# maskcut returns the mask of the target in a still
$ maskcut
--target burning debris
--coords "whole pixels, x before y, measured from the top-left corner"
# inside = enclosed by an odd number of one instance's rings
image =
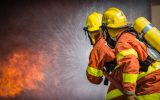
[[[39,88],[38,82],[41,82],[44,78],[42,71],[42,66],[44,65],[43,60],[43,58],[41,54],[31,50],[26,49],[23,49],[19,50],[15,50],[10,53],[6,58],[5,61],[1,61],[0,64],[0,97],[13,97],[17,95],[26,90],[34,90]]]

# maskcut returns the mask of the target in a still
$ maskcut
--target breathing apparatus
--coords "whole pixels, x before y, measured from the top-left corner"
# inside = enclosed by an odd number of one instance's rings
[[[147,45],[147,49],[148,55],[154,59],[155,60],[160,60],[160,31],[150,23],[147,19],[143,17],[140,17],[136,19],[134,23],[133,27],[137,33],[139,37],[139,40],[143,40],[141,41]]]

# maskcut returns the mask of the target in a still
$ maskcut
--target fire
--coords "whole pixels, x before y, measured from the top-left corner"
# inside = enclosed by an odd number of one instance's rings
[[[41,82],[44,78],[42,71],[43,65],[44,65],[43,61],[43,56],[39,53],[35,52],[31,50],[27,50],[22,49],[24,50],[16,50],[9,54],[5,60],[4,62],[0,62],[0,96],[3,97],[9,97],[7,96],[13,97],[19,94],[23,91],[25,90],[29,90],[38,89],[38,82]]]

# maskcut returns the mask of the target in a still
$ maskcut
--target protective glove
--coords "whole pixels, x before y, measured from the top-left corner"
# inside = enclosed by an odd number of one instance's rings
[[[106,77],[104,80],[104,85],[108,85],[108,79]]]

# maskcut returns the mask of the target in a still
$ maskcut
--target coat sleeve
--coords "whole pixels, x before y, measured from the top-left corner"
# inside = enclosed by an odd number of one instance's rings
[[[96,84],[100,84],[102,80],[103,74],[103,72],[102,71],[105,63],[111,61],[115,59],[115,56],[113,50],[108,47],[104,45],[104,47],[101,47],[101,48],[97,50],[97,49],[92,50],[90,54],[88,67],[87,68],[86,72],[87,78],[91,83]]]
[[[99,60],[98,58],[97,51],[92,50],[89,57],[89,62],[88,66],[86,70],[86,74],[87,78],[91,83],[96,84],[100,84],[102,80],[103,74],[102,70],[100,69],[98,65],[99,63],[100,58]]]
[[[126,39],[126,41],[122,43],[118,44],[121,45],[116,49],[118,49],[118,53],[116,55],[117,62],[122,68],[122,85],[124,89],[126,92],[126,94],[130,95],[135,94],[136,84],[137,79],[139,72],[140,67],[139,63],[139,59],[140,60],[144,61],[147,57],[148,55],[147,56],[146,46],[144,44],[137,40],[136,39],[134,36],[130,35],[126,36],[130,39]],[[125,41],[125,36],[124,39]]]

